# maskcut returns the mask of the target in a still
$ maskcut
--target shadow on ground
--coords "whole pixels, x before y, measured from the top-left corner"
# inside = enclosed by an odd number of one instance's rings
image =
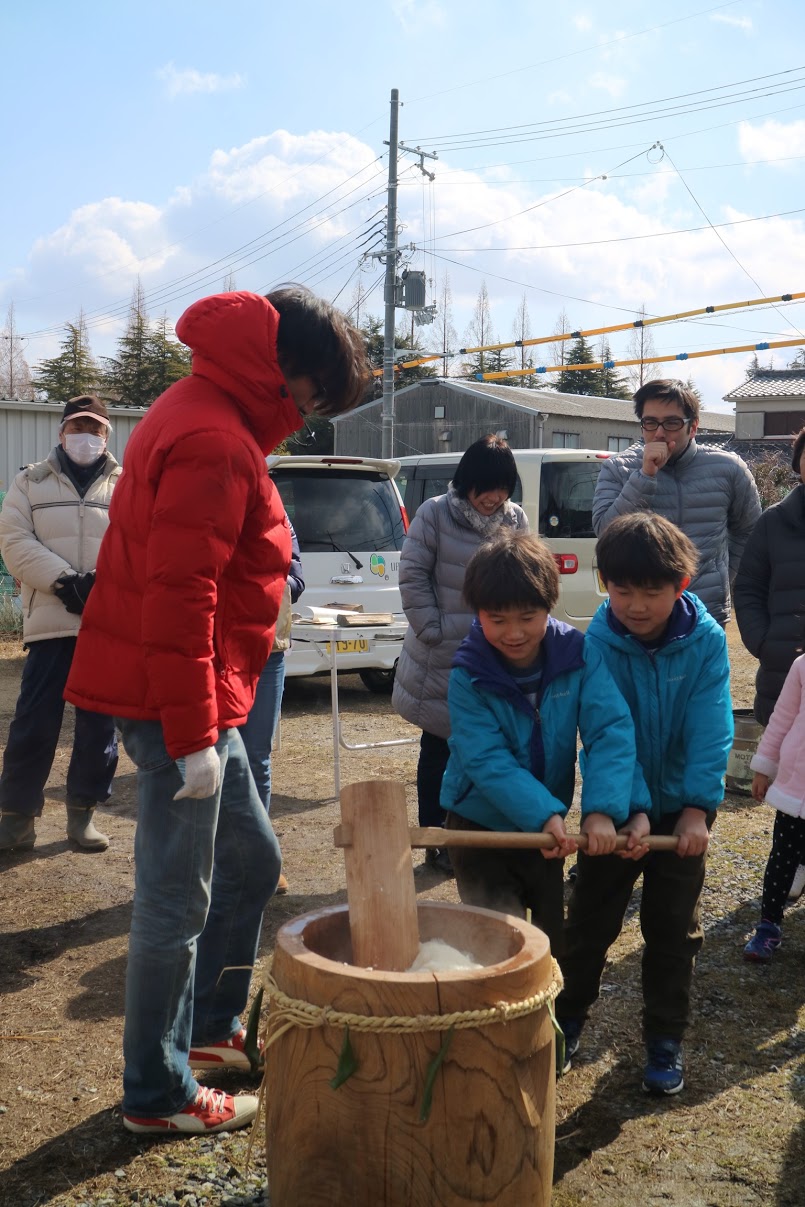
[[[89,914],[46,927],[33,928],[4,934],[0,959],[0,982],[4,993],[17,992],[33,984],[37,979],[35,971],[38,966],[57,958],[67,949],[88,946],[129,933],[131,914],[131,901],[97,910]]]

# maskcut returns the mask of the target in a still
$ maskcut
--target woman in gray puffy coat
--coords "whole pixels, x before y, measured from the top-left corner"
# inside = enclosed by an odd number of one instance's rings
[[[475,442],[465,451],[446,494],[425,501],[417,511],[404,543],[400,560],[399,583],[403,608],[410,625],[405,637],[395,677],[392,703],[399,714],[422,729],[417,777],[420,826],[440,826],[445,818],[439,803],[441,783],[449,755],[447,739],[450,733],[447,692],[452,660],[474,619],[462,595],[466,564],[477,548],[505,528],[528,529],[528,521],[521,507],[509,501],[518,479],[513,455],[504,439],[490,435]],[[453,875],[446,849],[427,850],[426,863],[439,871]]]

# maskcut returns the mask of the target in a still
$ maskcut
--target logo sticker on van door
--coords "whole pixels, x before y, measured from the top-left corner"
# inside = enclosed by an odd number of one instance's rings
[[[380,554],[372,554],[370,557],[370,573],[379,577],[388,577],[386,574],[385,560]]]

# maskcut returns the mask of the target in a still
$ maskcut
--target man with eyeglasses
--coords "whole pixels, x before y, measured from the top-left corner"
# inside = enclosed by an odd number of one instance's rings
[[[699,572],[690,586],[718,622],[725,625],[730,616],[730,591],[747,539],[761,513],[759,496],[752,474],[742,459],[718,446],[698,443],[695,438],[699,423],[699,403],[694,393],[679,380],[659,379],[644,384],[634,396],[634,410],[640,421],[644,441],[603,462],[593,502],[593,525],[598,536],[614,518],[639,510],[650,510],[674,522],[694,543],[700,556]]]

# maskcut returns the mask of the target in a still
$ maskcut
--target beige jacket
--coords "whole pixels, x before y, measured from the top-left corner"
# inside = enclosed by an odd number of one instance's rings
[[[100,545],[108,524],[109,503],[114,486],[123,469],[109,453],[102,475],[89,487],[83,500],[70,478],[62,471],[55,447],[45,460],[28,466],[17,475],[4,499],[0,513],[0,553],[10,573],[21,581],[21,600],[23,608],[23,637],[25,642],[77,635],[82,617],[68,612],[52,590],[58,577],[73,571],[84,572],[95,569]]]

